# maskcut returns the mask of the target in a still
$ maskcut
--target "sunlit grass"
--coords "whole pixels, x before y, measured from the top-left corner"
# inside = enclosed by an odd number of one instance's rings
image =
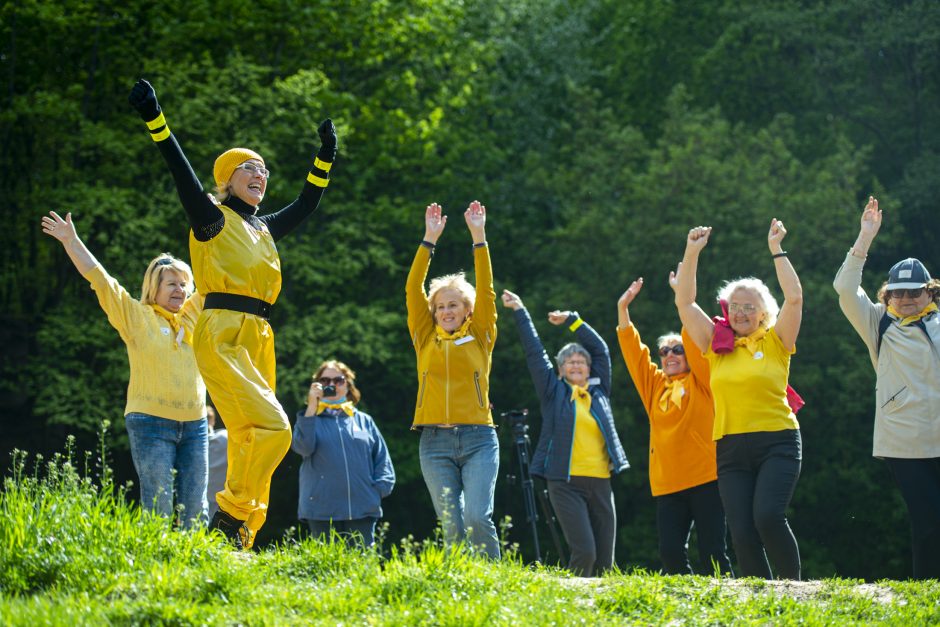
[[[0,496],[0,613],[4,624],[194,624],[450,625],[795,624],[935,624],[940,622],[940,583],[884,582],[875,586],[844,580],[791,584],[663,576],[641,572],[611,574],[599,580],[580,580],[555,569],[524,565],[513,552],[496,564],[461,547],[443,547],[435,538],[419,542],[411,539],[373,551],[350,550],[341,542],[330,544],[287,536],[274,547],[252,554],[235,552],[219,537],[204,531],[175,531],[168,520],[144,514],[125,499],[125,490],[111,483],[102,448],[92,469],[88,454],[78,469],[71,450],[43,464],[17,452]]]

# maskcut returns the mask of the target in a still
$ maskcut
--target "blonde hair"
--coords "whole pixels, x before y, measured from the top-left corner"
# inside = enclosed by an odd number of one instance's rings
[[[753,277],[745,277],[726,282],[718,291],[718,299],[730,302],[730,297],[738,290],[748,290],[756,293],[762,304],[762,311],[766,314],[761,324],[766,328],[772,328],[775,324],[780,308],[777,302],[770,292],[766,284],[760,279]]]
[[[661,336],[657,340],[657,347],[658,349],[669,344],[674,342],[682,345],[682,338],[680,334],[674,332],[670,332]]]
[[[452,289],[456,291],[460,294],[461,298],[468,310],[472,312],[473,303],[475,299],[475,288],[466,279],[464,271],[458,273],[441,276],[434,279],[430,282],[428,300],[428,304],[432,317],[435,312],[435,300],[440,291],[447,289]]]
[[[317,381],[325,370],[329,368],[338,370],[345,376],[347,385],[347,398],[352,401],[355,406],[361,399],[361,394],[355,384],[356,373],[344,363],[337,360],[330,359],[321,363],[312,375],[312,380]]]
[[[185,278],[186,284],[185,292],[188,299],[193,294],[193,274],[189,264],[167,253],[162,253],[151,261],[144,275],[142,284],[140,302],[145,305],[155,304],[157,296],[164,272],[171,270],[180,274]]]

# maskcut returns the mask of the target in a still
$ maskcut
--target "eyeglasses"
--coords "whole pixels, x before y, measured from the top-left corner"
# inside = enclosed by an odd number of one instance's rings
[[[677,356],[680,356],[685,354],[684,348],[682,344],[678,344],[671,346],[664,346],[660,347],[658,352],[661,357],[666,357],[670,352]]]
[[[757,311],[757,307],[749,303],[741,304],[732,302],[728,304],[728,309],[730,313],[734,313],[741,312],[747,315],[752,315]]]
[[[270,171],[263,167],[250,163],[243,163],[234,169],[242,169],[249,172],[251,174],[258,174],[263,178],[268,179],[270,175]]]
[[[905,294],[909,298],[915,299],[921,297],[925,289],[923,286],[919,288],[905,289],[894,289],[887,292],[889,298],[898,299],[905,298]]]
[[[333,385],[338,386],[346,383],[346,377],[342,375],[335,377],[322,377],[317,380],[320,384],[324,386]]]

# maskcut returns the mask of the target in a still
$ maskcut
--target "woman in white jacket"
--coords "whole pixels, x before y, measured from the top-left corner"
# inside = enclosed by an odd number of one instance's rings
[[[940,300],[940,281],[932,279],[921,262],[910,257],[893,265],[873,304],[861,286],[862,272],[869,247],[880,229],[882,217],[876,198],[870,197],[862,215],[859,235],[834,280],[842,311],[866,344],[877,376],[873,455],[886,461],[907,506],[911,524],[914,579],[940,578],[940,317],[937,304]]]

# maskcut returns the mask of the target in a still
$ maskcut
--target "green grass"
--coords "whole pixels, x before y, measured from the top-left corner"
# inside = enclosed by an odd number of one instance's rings
[[[445,549],[433,541],[405,541],[376,553],[347,550],[344,545],[286,538],[275,547],[251,554],[234,552],[217,536],[201,531],[175,531],[166,520],[147,515],[126,502],[124,490],[113,485],[106,469],[89,470],[88,455],[80,472],[68,452],[28,473],[25,455],[17,454],[0,496],[0,622],[11,625],[192,624],[309,625],[461,625],[785,624],[836,625],[879,623],[904,625],[940,623],[940,583],[884,582],[872,586],[842,579],[799,584],[720,580],[698,577],[668,577],[640,572],[611,574],[599,580],[581,580],[554,569],[522,565],[513,553],[497,564],[473,555],[462,548]]]

